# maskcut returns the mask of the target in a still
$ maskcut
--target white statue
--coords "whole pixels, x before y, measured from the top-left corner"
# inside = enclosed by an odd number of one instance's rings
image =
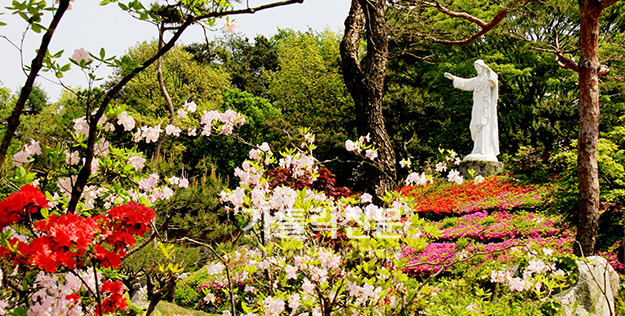
[[[474,142],[474,147],[472,153],[464,158],[464,161],[498,161],[496,156],[499,154],[499,145],[497,115],[498,85],[498,77],[496,73],[485,64],[483,60],[479,59],[474,63],[478,76],[468,79],[457,77],[447,72],[443,73],[445,77],[453,81],[453,87],[468,91],[473,91],[473,101],[474,99],[470,129],[471,135]]]

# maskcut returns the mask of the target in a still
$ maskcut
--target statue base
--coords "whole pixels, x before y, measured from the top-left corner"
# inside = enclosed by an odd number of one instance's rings
[[[463,162],[474,161],[482,161],[493,162],[497,163],[498,161],[497,157],[493,154],[480,154],[472,153],[464,157]]]
[[[497,161],[496,156],[476,155],[471,155],[465,157],[459,166],[459,170],[463,176],[466,180],[470,180],[474,178],[469,172],[469,170],[475,170],[474,176],[480,175],[484,177],[487,177],[495,175],[498,172],[503,169],[503,163]],[[494,158],[494,160],[476,159],[478,156],[482,156],[486,158]]]

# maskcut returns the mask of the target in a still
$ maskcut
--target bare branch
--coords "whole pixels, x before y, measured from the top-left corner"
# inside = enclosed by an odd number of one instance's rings
[[[479,26],[483,29],[489,24],[476,17],[473,16],[465,12],[459,12],[453,11],[444,6],[437,2],[423,2],[425,6],[434,8],[439,11],[453,18],[460,18],[471,22]]]
[[[160,89],[165,101],[170,115],[169,120],[169,125],[172,125],[174,122],[174,109],[172,101],[170,96],[165,85],[162,67],[163,61],[162,55],[157,61],[157,76]],[[164,133],[160,135],[157,143],[153,157],[154,160],[158,159],[160,155],[160,151],[163,144],[168,133]],[[161,50],[164,42],[163,37],[164,27],[164,23],[162,23],[159,30],[158,49]]]
[[[535,47],[531,47],[530,49],[538,51],[551,53],[556,55],[556,62],[558,66],[564,69],[570,69],[576,72],[580,71],[579,70],[579,67],[577,63],[574,59],[569,58],[564,55],[565,52],[557,50],[558,49],[547,49]],[[569,52],[571,51],[566,51]]]
[[[435,43],[436,43],[454,46],[462,45],[466,45],[471,43],[488,32],[495,27],[506,17],[508,13],[507,9],[501,9],[493,19],[489,23],[485,24],[477,24],[481,27],[480,31],[467,38],[463,40],[444,40],[438,39],[431,37],[427,37]],[[482,23],[482,21],[474,17],[473,18],[478,20]],[[470,19],[466,18],[464,19],[471,21]]]
[[[220,12],[213,12],[201,15],[194,19],[196,21],[202,20],[208,18],[227,16],[243,14],[252,14],[264,10],[281,6],[298,3],[303,3],[305,0],[287,0],[285,1],[277,2],[259,6],[256,7],[237,10]]]

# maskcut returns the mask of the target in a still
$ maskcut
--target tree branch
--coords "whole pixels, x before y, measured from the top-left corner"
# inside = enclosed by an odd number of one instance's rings
[[[600,0],[599,3],[600,10],[602,11],[608,7],[622,0]]]
[[[165,85],[162,67],[163,61],[162,55],[157,61],[157,76],[160,89],[165,101],[170,115],[169,120],[169,125],[172,125],[174,122],[174,109],[173,104],[171,98],[168,93],[167,89]],[[160,151],[166,137],[167,133],[161,134],[158,141],[153,158],[154,160],[158,159],[160,155]],[[164,24],[161,24],[159,30],[158,49],[160,50],[163,45],[163,40]]]
[[[198,21],[203,19],[210,18],[235,15],[244,14],[252,14],[264,10],[276,7],[288,5],[296,3],[303,3],[305,0],[287,0],[285,1],[277,2],[259,6],[256,7],[237,10],[220,12],[213,12],[199,16],[194,20]]]
[[[97,134],[97,123],[104,113],[108,105],[116,94],[132,79],[138,74],[146,69],[172,48],[184,31],[188,27],[196,20],[188,18],[178,29],[171,38],[154,56],[143,63],[141,67],[136,68],[130,73],[126,75],[106,93],[98,109],[89,122],[89,133],[87,143],[87,150],[84,164],[78,174],[76,181],[73,186],[68,208],[68,213],[74,213],[76,209],[79,200],[91,174],[91,166],[94,156],[94,150]]]
[[[486,23],[477,18],[465,13],[457,13],[453,11],[449,14],[441,9],[438,10],[443,13],[447,14],[451,17],[458,17],[472,22],[478,25],[481,29],[480,31],[465,39],[461,40],[446,40],[438,39],[430,36],[426,37],[435,43],[449,45],[453,46],[466,45],[471,43],[488,32],[499,24],[507,15],[509,13],[507,9],[501,9],[493,19],[488,23]],[[459,16],[449,15],[452,13],[456,13]]]
[[[437,2],[428,2],[423,2],[426,7],[434,8],[440,12],[445,14],[450,17],[456,18],[460,18],[471,22],[481,27],[482,29],[486,27],[490,23],[487,23],[478,18],[471,15],[465,12],[459,12],[453,11],[444,6]]]

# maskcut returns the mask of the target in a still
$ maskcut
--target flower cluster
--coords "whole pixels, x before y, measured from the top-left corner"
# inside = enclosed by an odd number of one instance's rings
[[[6,244],[0,246],[0,257],[6,258],[15,265],[22,265],[42,270],[38,280],[42,290],[33,294],[33,300],[39,302],[32,306],[33,311],[32,315],[39,315],[38,309],[63,311],[55,314],[75,315],[74,307],[81,298],[77,293],[81,283],[72,277],[77,273],[65,275],[64,288],[59,287],[61,283],[45,273],[54,273],[60,271],[75,271],[79,268],[89,268],[93,263],[105,268],[111,267],[118,269],[127,249],[136,243],[135,236],[142,236],[149,231],[149,222],[155,218],[155,212],[145,206],[131,203],[111,209],[107,214],[88,217],[73,214],[57,215],[59,214],[44,215],[44,219],[31,223],[24,215],[28,212],[36,212],[47,207],[48,201],[39,190],[31,185],[26,185],[18,192],[11,195],[0,203],[0,218],[4,219],[1,227],[17,224],[29,224],[34,235],[30,241],[22,236],[2,234],[10,238]],[[127,305],[124,296],[125,291],[121,282],[108,280],[103,284],[102,291],[109,294],[102,302],[101,306],[104,313],[111,313],[119,309],[125,309]]]
[[[35,187],[29,184],[21,188],[19,192],[14,193],[10,195],[4,200],[0,202],[0,230],[4,229],[7,226],[15,224],[24,219],[27,212],[34,213],[38,212],[42,208],[47,208],[49,202],[45,196]]]
[[[34,302],[27,312],[28,316],[39,315],[57,315],[80,316],[84,315],[81,305],[82,299],[80,293],[84,291],[95,291],[95,277],[93,273],[85,271],[79,271],[75,274],[54,275],[46,274],[42,271],[37,274],[34,285],[39,290],[33,294],[31,298]],[[97,278],[102,279],[99,273]]]
[[[348,139],[345,143],[345,147],[348,151],[357,153],[357,154],[361,155],[364,150],[364,156],[370,160],[374,160],[378,157],[377,149],[368,143],[372,142],[371,141],[370,133],[365,136],[360,136],[357,142]]]
[[[24,164],[27,164],[32,155],[40,155],[41,153],[41,148],[39,142],[32,140],[30,144],[26,145],[24,145],[24,149],[16,153],[13,157],[13,161],[18,167]]]
[[[456,219],[453,226],[446,227],[450,221],[442,221],[438,223],[440,232],[437,238],[447,240],[453,240],[465,237],[481,241],[500,240],[511,238],[550,236],[560,233],[562,229],[556,227],[556,220],[545,216],[540,216],[534,213],[528,213],[512,214],[505,211],[493,213],[489,215],[487,211],[482,211],[462,216]]]
[[[28,243],[22,241],[14,240],[17,252],[13,252],[6,246],[0,246],[0,254],[7,257],[13,257],[15,264],[24,263],[38,268],[48,272],[55,272],[60,268],[74,269],[76,266],[85,268],[87,260],[94,260],[106,267],[113,267],[118,268],[122,257],[126,255],[125,249],[134,245],[136,241],[133,235],[142,236],[149,228],[149,223],[154,217],[154,212],[142,205],[130,204],[111,209],[107,216],[100,215],[86,218],[73,214],[68,214],[61,216],[53,214],[35,224],[34,229],[42,234]],[[112,251],[103,246],[102,243],[112,246]]]
[[[492,283],[504,283],[508,285],[510,290],[521,292],[531,290],[538,292],[540,292],[544,282],[549,276],[564,281],[565,271],[556,267],[556,263],[550,260],[546,262],[542,259],[537,257],[537,251],[527,253],[530,258],[521,276],[514,276],[510,270],[492,270],[490,277]],[[554,251],[551,249],[543,248],[544,256],[548,258]]]
[[[223,113],[221,113],[215,110],[209,111],[204,111],[200,123],[203,124],[202,130],[201,134],[207,136],[211,135],[212,130],[214,122],[220,122],[222,125],[217,129],[220,134],[228,135],[232,134],[234,127],[240,126],[245,123],[245,117],[239,113],[232,110],[228,110]]]
[[[461,161],[456,152],[452,150],[448,150],[438,149],[443,155],[446,151],[448,154],[443,160],[435,165],[435,172],[443,174],[441,173],[447,172],[448,168],[450,169],[446,177],[449,182],[454,182],[459,185],[464,182],[464,178],[459,171],[452,169],[448,164],[452,164],[459,165]],[[406,186],[416,185],[417,186],[425,186],[434,182],[433,170],[428,170],[430,171],[420,173],[413,171],[410,172],[405,181]],[[400,166],[403,168],[411,169],[412,163],[409,158],[400,160]],[[476,181],[475,184],[480,183]]]

